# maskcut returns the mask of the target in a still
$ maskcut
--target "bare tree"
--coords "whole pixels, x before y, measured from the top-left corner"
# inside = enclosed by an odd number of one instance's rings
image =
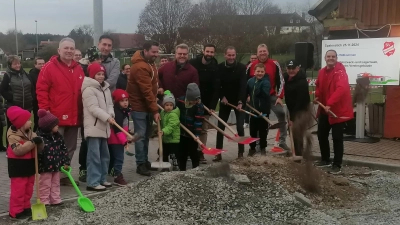
[[[235,1],[236,3],[237,11],[239,14],[248,15],[269,14],[280,13],[281,11],[279,7],[271,2],[271,0],[237,0]]]
[[[183,26],[186,22],[188,16],[193,6],[190,0],[150,0],[146,5],[144,10],[141,13],[139,17],[138,32],[139,33],[160,42],[162,50],[166,53],[170,53],[174,50],[174,46],[177,44],[177,40],[178,28]]]
[[[85,25],[81,25],[77,26],[72,30],[71,31],[68,36],[75,40],[76,48],[81,49],[82,49],[82,51],[87,49],[93,45],[93,37],[94,33],[92,25],[87,24]]]

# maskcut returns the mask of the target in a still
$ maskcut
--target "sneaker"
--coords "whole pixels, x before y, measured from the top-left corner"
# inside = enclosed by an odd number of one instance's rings
[[[16,214],[15,217],[11,216],[11,214],[9,214],[9,216],[11,219],[12,220],[23,220],[27,219],[31,217],[31,214],[27,215],[29,214],[25,213],[25,209],[23,212],[19,213]]]
[[[290,151],[291,150],[287,145],[286,143],[281,143],[280,142],[279,147],[286,151]]]
[[[79,181],[82,182],[86,182],[87,176],[87,170],[80,170],[79,173]]]
[[[137,173],[144,176],[151,176],[151,174],[149,170],[146,165],[146,163],[142,163],[144,164],[139,164],[141,165],[137,166],[136,174]]]
[[[314,164],[316,167],[324,168],[322,167],[330,167],[331,165],[331,163],[327,161],[319,161]]]
[[[334,164],[331,165],[333,166],[329,169],[328,173],[335,175],[340,174],[341,174],[342,170],[341,172],[341,167]]]
[[[151,164],[148,160],[145,164],[145,165],[147,169],[147,170],[151,170]]]
[[[105,181],[107,182],[102,183],[101,185],[107,188],[111,188],[112,187],[112,183]]]
[[[244,123],[243,128],[248,128],[249,126],[249,124],[248,123]]]
[[[263,148],[259,151],[261,151],[261,155],[264,156],[266,156],[266,150],[267,149]]]
[[[223,159],[222,158],[221,154],[217,155],[216,155],[212,161],[215,162],[219,162]]]
[[[124,179],[123,175],[121,174],[117,176],[114,178],[114,184],[118,185],[119,186],[126,186],[127,184],[127,183]]]
[[[254,149],[250,149],[248,155],[248,157],[251,157],[255,155],[256,154],[256,150]]]
[[[64,178],[61,178],[60,181],[60,186],[73,186],[71,182],[68,177]],[[75,181],[76,185],[79,186],[79,181]]]
[[[86,188],[87,191],[95,191],[97,192],[106,191],[106,187],[101,185],[97,185],[96,187],[92,187],[88,186]]]

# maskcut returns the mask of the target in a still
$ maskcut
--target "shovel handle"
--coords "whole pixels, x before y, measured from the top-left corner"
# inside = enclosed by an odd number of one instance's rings
[[[263,114],[261,112],[257,110],[253,107],[248,104],[246,106],[250,108],[250,109],[254,111],[261,116],[262,116],[262,117],[265,121],[271,125],[273,125],[272,121],[271,121],[266,117],[261,115]]]
[[[290,139],[292,152],[292,156],[296,156],[295,152],[294,139],[293,134],[293,130],[291,125],[289,125]],[[290,119],[290,116],[288,112],[287,115],[287,119],[290,123],[291,120]]]
[[[258,117],[256,115],[252,113],[242,109],[237,109],[236,106],[232,105],[234,104],[226,103],[226,105],[232,106],[231,107],[236,109],[240,111],[245,113],[254,117]]]
[[[213,112],[204,105],[204,109],[206,109],[206,111],[207,111],[213,116],[226,127],[236,136],[237,134],[228,124],[219,117]]]
[[[160,165],[163,161],[163,152],[162,137],[161,132],[160,134],[161,129],[160,120],[158,120],[157,123],[158,131],[159,147],[159,155],[160,157],[159,156]]]
[[[203,120],[219,132],[223,134],[223,135],[229,139],[232,139],[232,137],[231,137],[221,129],[217,126],[206,119]]]
[[[321,103],[322,102],[316,101],[324,110],[326,110],[326,106]],[[333,117],[337,118],[339,117],[330,110],[328,110],[328,111]]]
[[[203,147],[205,145],[197,138],[199,137],[197,137],[188,129],[183,125],[180,123],[180,127],[186,131],[195,141],[196,139],[196,141],[199,145]]]
[[[65,174],[66,174],[69,179],[75,190],[79,196],[80,197],[84,197],[80,190],[76,184],[71,174],[72,169],[70,165],[66,171],[64,168],[64,166],[62,166],[60,170]]]
[[[122,132],[127,136],[132,139],[133,139],[132,135],[130,134],[124,129],[115,122],[115,123],[112,124],[115,126]]]
[[[36,143],[34,148],[35,160],[35,175],[36,191],[37,198],[38,202],[40,199],[39,184],[39,180],[38,163],[38,155],[37,146]]]

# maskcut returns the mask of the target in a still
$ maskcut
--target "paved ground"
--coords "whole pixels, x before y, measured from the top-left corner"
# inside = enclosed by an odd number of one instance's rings
[[[390,164],[396,164],[400,166],[400,142],[382,140],[375,144],[364,144],[352,142],[345,142],[345,159],[352,159]],[[0,185],[0,213],[5,213],[8,211],[9,185],[9,180],[7,170],[7,160],[3,151],[0,155],[0,183],[3,185]],[[134,157],[125,156],[126,160],[123,169],[123,174],[128,182],[134,182],[145,178],[135,173],[136,167]],[[223,154],[223,160],[234,160],[237,156],[237,144],[235,143],[229,142],[225,140],[224,150],[225,149],[229,151]],[[155,137],[150,144],[150,160],[156,160],[157,156],[158,141]],[[76,197],[76,194],[72,187],[61,187],[62,198],[65,199]],[[78,176],[78,151],[77,151],[72,163],[73,175],[76,179]],[[207,145],[214,147],[215,143],[216,131],[212,129],[209,133],[209,140]],[[276,130],[269,132],[268,141],[268,150],[273,147],[276,131]],[[314,147],[313,151],[314,155],[319,155],[319,149],[317,140],[314,134]],[[85,189],[86,188],[85,184],[81,184],[80,187],[84,195],[88,193]],[[212,156],[206,156],[208,163],[212,163]],[[130,151],[134,152],[134,148],[132,145]],[[31,202],[36,201],[34,196]],[[248,147],[246,147],[246,154],[247,156]],[[246,133],[248,136],[248,129],[246,129]]]

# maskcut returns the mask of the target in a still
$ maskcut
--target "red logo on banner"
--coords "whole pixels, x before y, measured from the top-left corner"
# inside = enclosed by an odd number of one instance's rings
[[[386,56],[390,56],[394,54],[395,51],[394,42],[385,42],[384,45],[383,52]]]

